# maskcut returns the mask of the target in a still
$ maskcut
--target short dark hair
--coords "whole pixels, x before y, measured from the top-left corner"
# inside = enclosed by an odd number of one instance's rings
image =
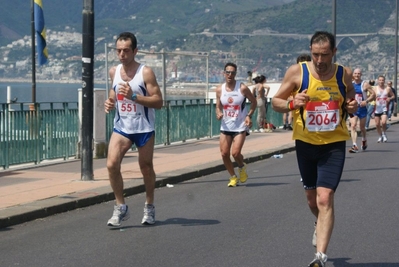
[[[369,83],[372,87],[373,86],[375,85],[375,81],[374,80],[370,80]]]
[[[263,75],[261,75],[256,77],[252,80],[256,83],[263,83],[266,79],[267,78]]]
[[[298,56],[297,59],[297,63],[305,61],[311,61],[311,58],[309,54],[302,54]]]
[[[224,69],[225,71],[228,66],[234,67],[237,72],[237,65],[235,63],[229,62],[225,64]]]
[[[134,34],[130,32],[123,32],[118,35],[118,36],[115,43],[120,40],[125,40],[123,41],[130,40],[131,42],[131,46],[132,50],[133,50],[137,48],[137,40]]]
[[[326,31],[318,31],[314,33],[314,34],[311,38],[310,42],[310,46],[311,46],[316,43],[329,41],[331,51],[335,48],[336,42],[335,44],[335,39],[334,35]]]

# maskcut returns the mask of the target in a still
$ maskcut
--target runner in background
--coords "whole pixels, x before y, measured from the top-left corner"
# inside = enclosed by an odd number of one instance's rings
[[[246,165],[244,162],[244,158],[241,152],[243,146],[247,135],[252,125],[252,115],[254,114],[257,104],[256,99],[248,87],[244,84],[236,81],[235,79],[237,72],[237,65],[233,63],[227,63],[224,67],[224,72],[225,82],[216,88],[216,119],[221,120],[220,147],[221,155],[225,166],[230,176],[228,187],[234,187],[238,185],[238,182],[245,183],[248,177],[246,169]],[[234,156],[233,157],[238,166],[238,178],[235,172],[230,156]],[[251,103],[249,112],[247,112],[246,103],[247,98]]]

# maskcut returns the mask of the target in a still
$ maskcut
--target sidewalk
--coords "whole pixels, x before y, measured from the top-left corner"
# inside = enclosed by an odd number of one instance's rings
[[[31,165],[24,169],[11,169],[4,171],[0,171],[0,229],[9,226],[71,210],[115,199],[109,184],[106,166],[106,159],[93,159],[94,181],[81,181],[81,160],[60,161],[59,163],[43,164],[36,166]],[[218,138],[214,138],[176,144],[168,146],[156,147],[154,155],[154,166],[157,176],[156,187],[161,187],[167,184],[175,184],[187,180],[225,170],[220,154]],[[247,138],[243,148],[243,154],[247,163],[253,162],[271,157],[275,154],[286,153],[295,149],[291,131],[278,129],[271,133],[252,133]],[[122,173],[124,180],[126,196],[144,192],[144,187],[141,174],[138,167],[137,158],[137,152],[129,152],[124,159],[122,166]],[[398,117],[392,117],[391,124],[399,122]],[[374,128],[374,120],[371,121],[370,130]],[[226,185],[229,177],[226,171]]]

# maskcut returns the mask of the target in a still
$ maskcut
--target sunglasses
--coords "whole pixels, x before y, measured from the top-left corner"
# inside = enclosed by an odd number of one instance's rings
[[[230,74],[235,75],[236,73],[236,71],[225,71],[224,70],[225,74],[230,75]]]

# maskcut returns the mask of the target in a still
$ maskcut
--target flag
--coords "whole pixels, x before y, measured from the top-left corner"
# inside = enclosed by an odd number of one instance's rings
[[[37,39],[37,43],[38,59],[39,65],[42,65],[46,63],[48,59],[48,52],[46,44],[46,31],[44,23],[44,17],[43,13],[42,0],[34,0],[34,16],[35,28]]]

